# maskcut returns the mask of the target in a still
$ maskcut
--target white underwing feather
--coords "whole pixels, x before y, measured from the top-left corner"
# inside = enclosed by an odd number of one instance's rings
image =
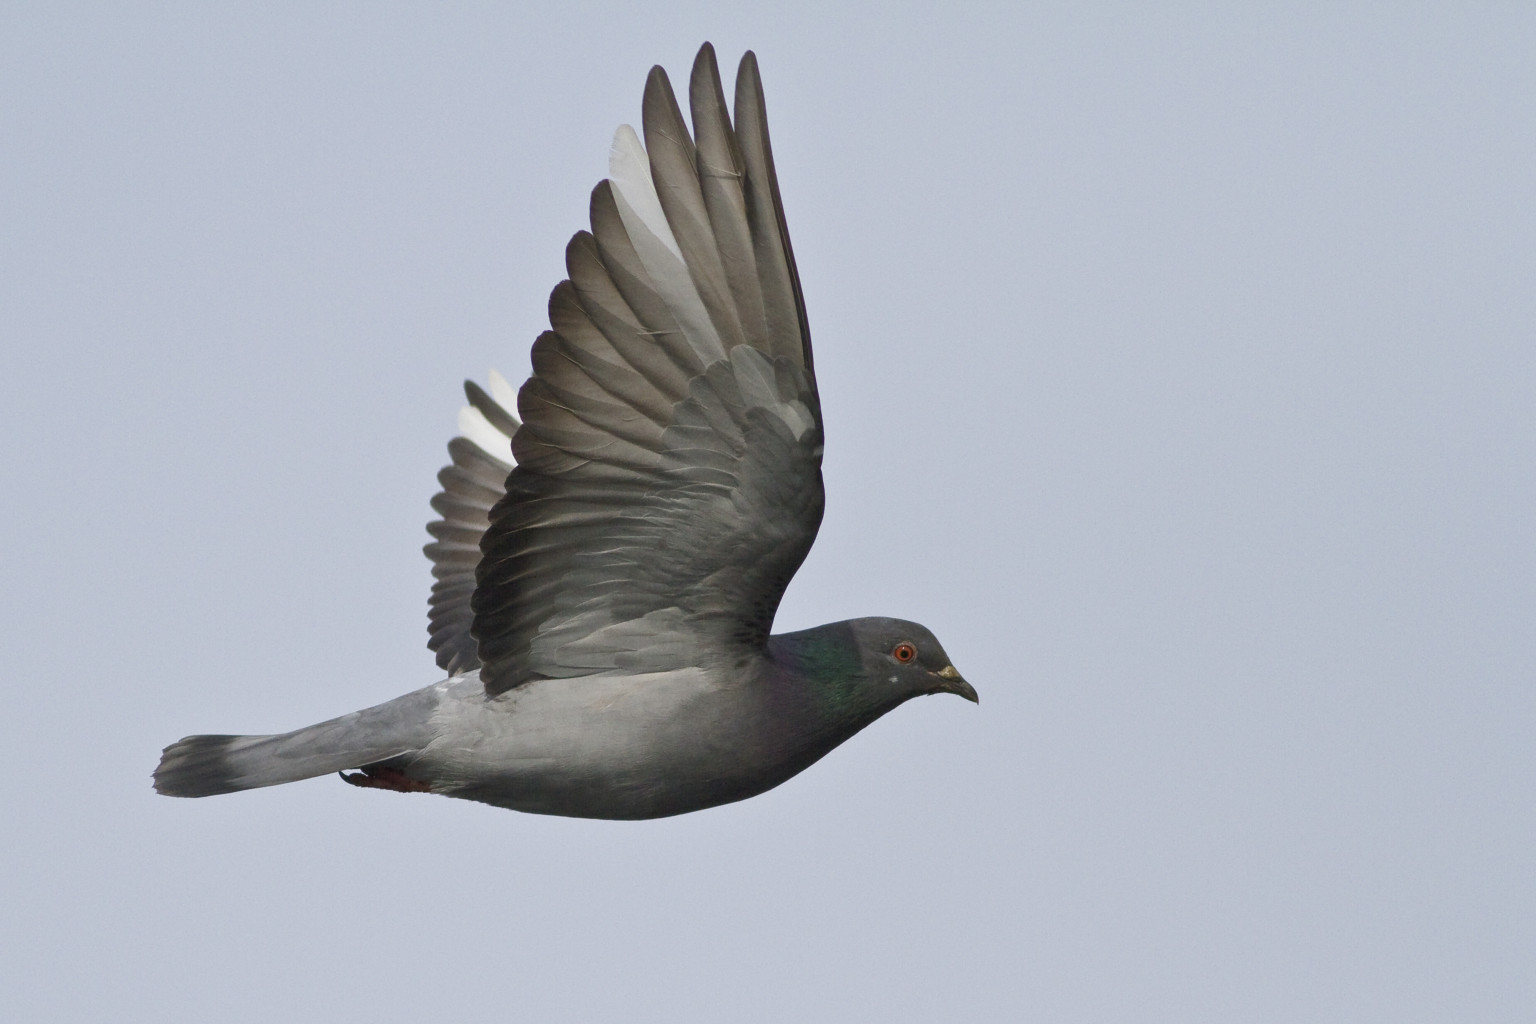
[[[627,234],[656,292],[672,313],[692,348],[706,365],[724,357],[725,351],[666,219],[657,195],[644,147],[631,126],[623,125],[616,132],[610,158],[610,178],[614,198]]]
[[[515,412],[517,408],[517,391],[498,370],[490,369],[488,377],[488,391],[491,397],[505,410],[509,412]]]
[[[628,204],[630,216],[626,216],[626,225],[635,217],[655,235],[680,263],[684,258],[667,222],[660,201],[657,196],[648,158],[644,147],[633,127],[625,123],[616,130],[610,152],[609,175],[615,191]]]
[[[470,441],[492,458],[505,465],[509,471],[515,463],[511,446],[511,438],[498,429],[477,409],[471,406],[464,406],[458,412],[458,434]]]

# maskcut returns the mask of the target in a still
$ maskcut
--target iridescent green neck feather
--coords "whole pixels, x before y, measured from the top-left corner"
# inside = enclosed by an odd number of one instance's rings
[[[769,645],[770,658],[781,672],[779,683],[787,689],[785,696],[821,721],[829,723],[852,723],[862,719],[872,719],[887,710],[878,687],[871,686],[855,632],[848,623],[835,623],[799,632],[772,636]]]

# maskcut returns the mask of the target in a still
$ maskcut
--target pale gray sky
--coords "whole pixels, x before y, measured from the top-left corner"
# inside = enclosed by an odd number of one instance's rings
[[[0,790],[0,996],[8,1021],[716,1021],[1387,1022],[1532,1019],[1536,996],[1536,13],[1526,4],[1258,12],[1221,5],[808,6],[727,14],[718,5],[99,5],[7,3],[0,11],[0,390],[7,780]],[[868,613],[931,624],[983,700],[915,700],[769,795],[675,820],[611,824],[525,816],[468,803],[353,790],[331,779],[195,802],[155,797],[148,778],[161,746],[189,732],[285,730],[387,698],[436,678],[425,644],[427,505],[466,376],[520,375],[617,123],[637,119],[645,71],[659,61],[680,78],[705,38],[731,67],[746,46],[759,52],[782,185],[811,318],[827,424],[828,518],[779,615],[781,629]]]

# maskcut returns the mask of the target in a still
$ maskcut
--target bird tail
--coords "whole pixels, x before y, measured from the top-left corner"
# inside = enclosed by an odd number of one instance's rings
[[[166,796],[201,797],[287,783],[384,762],[418,752],[431,738],[431,714],[439,698],[438,687],[428,687],[383,704],[282,735],[190,735],[165,748],[153,778],[156,791]]]

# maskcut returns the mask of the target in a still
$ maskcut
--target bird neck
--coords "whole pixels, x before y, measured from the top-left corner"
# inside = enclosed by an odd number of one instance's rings
[[[770,658],[777,668],[784,698],[814,720],[830,726],[859,728],[888,711],[878,689],[870,685],[857,641],[851,628],[846,623],[836,623],[794,633],[771,636],[768,646]]]

